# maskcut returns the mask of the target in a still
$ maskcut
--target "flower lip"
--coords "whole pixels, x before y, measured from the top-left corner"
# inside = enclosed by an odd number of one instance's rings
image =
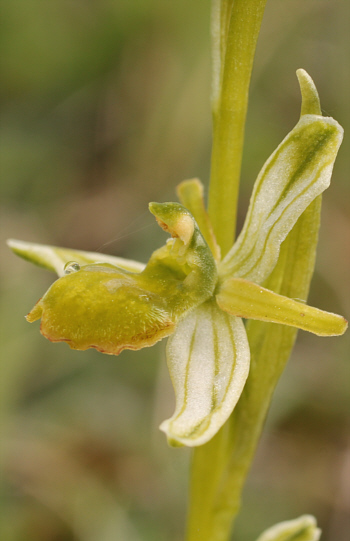
[[[52,342],[67,342],[72,349],[84,350],[90,348],[94,348],[102,352],[117,355],[126,348],[134,350],[154,344],[174,331],[174,322],[171,310],[163,298],[155,292],[149,289],[147,278],[143,278],[142,273],[129,273],[120,269],[89,265],[77,272],[69,274],[55,281],[27,316],[27,321],[32,322],[41,318],[41,333]],[[117,287],[112,287],[110,282],[118,280]],[[114,274],[115,280],[110,279]]]
[[[152,345],[173,332],[176,324],[186,313],[208,299],[213,293],[217,278],[216,266],[209,248],[206,244],[193,217],[187,209],[178,203],[151,204],[151,210],[159,222],[163,223],[176,239],[171,245],[167,244],[154,252],[144,270],[140,272],[133,272],[106,262],[89,263],[81,266],[70,260],[72,271],[57,280],[27,316],[29,323],[41,318],[41,333],[53,342],[65,341],[74,349],[95,348],[102,352],[118,355],[123,349],[138,349]]]

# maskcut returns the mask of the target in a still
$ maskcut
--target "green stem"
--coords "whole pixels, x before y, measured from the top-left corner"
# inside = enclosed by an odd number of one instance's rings
[[[265,6],[267,0],[224,0],[220,2],[214,0],[214,8],[219,12],[214,21],[213,43],[214,53],[213,116],[213,140],[209,197],[209,213],[217,240],[223,256],[227,253],[233,243],[235,233],[237,201],[244,139],[244,131],[248,101],[249,87],[255,51]]]
[[[232,246],[235,234],[238,192],[243,149],[245,123],[248,103],[249,87],[256,45],[266,3],[266,0],[213,0],[213,90],[212,94],[213,110],[213,139],[211,176],[209,194],[209,213],[218,243],[223,257]],[[230,422],[226,424],[210,442],[194,451],[191,476],[191,498],[187,537],[187,541],[223,541],[229,538],[231,523],[238,506],[223,502],[218,506],[219,488],[223,494],[232,483],[232,478],[237,480],[236,486],[241,489],[240,476],[230,476],[230,482],[225,485],[225,474],[232,455],[233,431]]]

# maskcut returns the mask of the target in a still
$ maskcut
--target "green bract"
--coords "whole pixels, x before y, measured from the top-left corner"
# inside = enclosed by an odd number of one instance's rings
[[[334,161],[342,139],[343,130],[335,120],[321,116],[317,92],[311,79],[302,69],[298,74],[302,95],[302,116],[298,123],[264,165],[255,184],[245,224],[234,246],[220,263],[220,253],[203,201],[203,188],[197,178],[180,184],[178,192],[183,205],[176,203],[150,203],[150,209],[163,229],[173,236],[165,246],[154,252],[146,266],[119,258],[9,240],[10,247],[19,255],[58,273],[60,277],[26,317],[31,322],[41,317],[41,333],[52,341],[65,341],[74,349],[95,348],[105,353],[118,354],[124,349],[138,349],[150,345],[171,334],[167,347],[167,359],[176,397],[175,414],[161,425],[171,444],[197,446],[210,440],[229,417],[241,394],[249,371],[250,351],[242,317],[290,325],[324,336],[343,334],[348,323],[340,316],[322,311],[270,291],[261,286],[277,264],[281,244],[309,204],[329,186]],[[268,537],[268,532],[259,541],[290,539],[284,536]],[[64,276],[64,265],[73,259],[76,263],[69,264]],[[304,537],[306,541],[315,541],[316,537]]]

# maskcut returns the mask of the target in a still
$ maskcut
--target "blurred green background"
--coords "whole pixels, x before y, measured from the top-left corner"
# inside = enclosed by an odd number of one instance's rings
[[[53,345],[40,336],[37,323],[30,326],[23,318],[53,280],[53,276],[14,257],[4,244],[7,237],[104,252],[144,261],[166,239],[147,210],[149,200],[174,200],[177,182],[198,175],[207,185],[211,147],[210,91],[209,0],[12,0],[2,5],[1,52],[1,270],[1,336],[0,403],[1,440],[0,541],[182,541],[187,500],[188,449],[170,449],[157,426],[173,409],[173,395],[165,364],[164,343],[138,353],[124,352],[117,359],[94,351],[73,352],[64,344]],[[264,528],[307,512],[316,515],[323,530],[322,541],[347,541],[350,528],[350,333],[340,338],[319,338],[300,332],[295,351],[277,390],[267,424],[244,495],[243,506],[235,534],[235,541],[253,541]],[[334,116],[350,134],[350,3],[340,0],[268,0],[253,75],[241,190],[240,225],[245,214],[254,179],[266,158],[298,120],[300,100],[295,70],[303,66],[317,83],[324,114]],[[335,167],[332,187],[325,194],[317,266],[310,297],[311,304],[350,317],[350,226],[349,139],[347,135]]]

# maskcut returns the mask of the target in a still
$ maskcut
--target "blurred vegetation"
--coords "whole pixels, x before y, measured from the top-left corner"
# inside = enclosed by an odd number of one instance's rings
[[[51,282],[54,276],[15,258],[3,243],[8,237],[98,251],[147,261],[149,254],[166,239],[147,211],[148,200],[174,200],[176,183],[193,175],[208,181],[211,143],[210,94],[209,0],[98,0],[14,0],[2,4],[1,59],[2,85],[0,90],[1,108],[1,340],[0,397],[1,445],[0,538],[4,541],[180,541],[183,537],[187,492],[188,450],[170,449],[156,427],[173,409],[173,395],[165,366],[164,344],[136,353],[124,352],[117,359],[94,352],[73,352],[64,344],[53,345],[40,336],[37,324],[28,325],[23,318]],[[350,334],[326,340],[300,332],[296,349],[279,386],[244,497],[244,504],[234,539],[253,541],[265,527],[306,512],[316,514],[323,531],[322,541],[346,541],[350,526]],[[300,100],[295,70],[303,66],[315,80],[325,113],[336,118],[350,134],[350,45],[349,34],[350,4],[339,0],[269,0],[259,43],[252,84],[243,171],[240,218],[242,224],[254,179],[266,158],[298,120]],[[311,305],[350,316],[350,228],[349,139],[347,135],[336,164],[332,186],[325,194],[317,267],[310,298]]]

